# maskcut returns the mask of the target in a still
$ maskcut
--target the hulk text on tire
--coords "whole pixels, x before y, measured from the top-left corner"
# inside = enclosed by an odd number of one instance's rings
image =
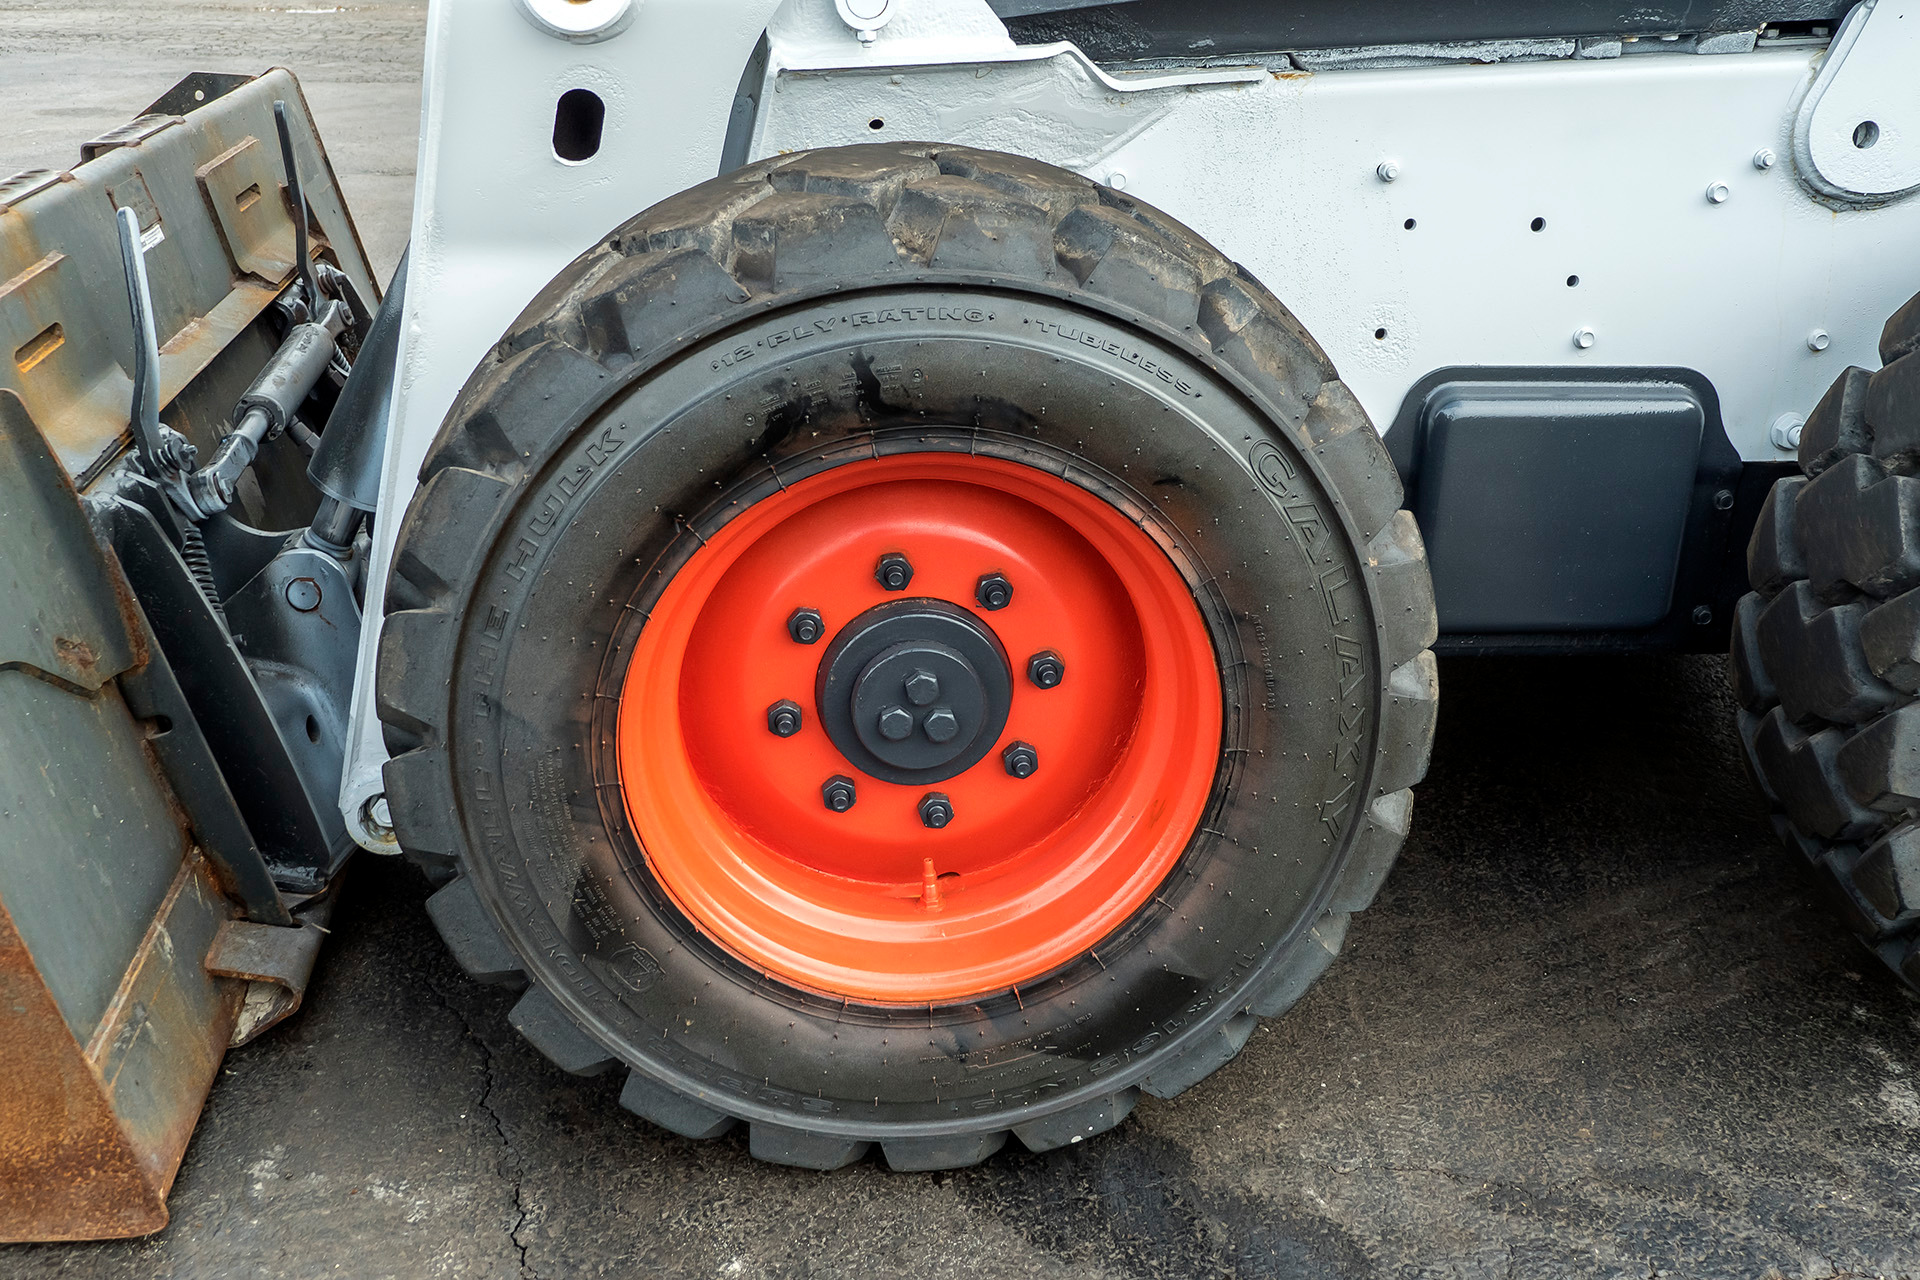
[[[1756,591],[1742,599],[1733,635],[1731,673],[1741,711],[1741,732],[1754,772],[1775,808],[1775,823],[1785,840],[1809,859],[1854,929],[1898,974],[1920,987],[1920,765],[1920,537],[1920,305],[1919,295],[1888,320],[1880,341],[1881,370],[1848,369],[1840,375],[1803,426],[1798,456],[1803,475],[1775,483],[1748,549],[1749,578]]]
[[[964,1166],[1015,1137],[1039,1150],[1116,1125],[1142,1092],[1171,1097],[1233,1057],[1256,1022],[1289,1006],[1337,953],[1350,913],[1369,904],[1404,835],[1435,716],[1434,615],[1423,550],[1380,440],[1321,352],[1268,292],[1163,214],[1072,175],[1014,157],[955,148],[873,146],[800,154],[738,170],[642,213],[574,263],[537,299],[468,384],[430,455],[396,553],[377,685],[392,752],[386,783],[402,845],[450,878],[430,909],[465,968],[526,987],[512,1021],[568,1070],[626,1069],[625,1104],[671,1131],[707,1137],[745,1120],[756,1156],[832,1168],[878,1144],[895,1169]]]

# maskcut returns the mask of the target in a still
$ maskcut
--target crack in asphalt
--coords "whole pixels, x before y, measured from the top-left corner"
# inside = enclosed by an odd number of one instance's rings
[[[481,1057],[482,1085],[474,1105],[484,1116],[500,1142],[502,1156],[496,1167],[497,1174],[510,1190],[514,1219],[507,1231],[509,1241],[517,1253],[518,1267],[523,1280],[546,1280],[529,1260],[529,1246],[520,1236],[532,1214],[524,1193],[524,1172],[520,1156],[501,1117],[491,1103],[496,1084],[495,1052],[474,1022],[432,978],[423,978],[423,984],[441,1006],[460,1023],[464,1040],[476,1047]]]

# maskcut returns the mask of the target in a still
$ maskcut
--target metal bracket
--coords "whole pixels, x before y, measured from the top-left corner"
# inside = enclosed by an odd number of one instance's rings
[[[293,927],[234,920],[223,922],[204,959],[204,970],[215,976],[246,980],[249,984],[229,1045],[233,1048],[246,1044],[299,1010],[332,912],[336,892],[332,889],[303,905]]]
[[[1817,196],[1844,206],[1884,205],[1920,190],[1920,95],[1913,88],[1914,69],[1920,66],[1920,0],[1862,0],[1843,21],[1815,78],[1797,108],[1792,141],[1796,172],[1802,183]]]
[[[95,520],[105,529],[162,652],[166,654],[190,709],[253,839],[280,885],[311,889],[327,883],[351,849],[327,801],[337,768],[337,728],[320,720],[324,707],[299,702],[300,684],[284,689],[279,668],[259,673],[214,609],[211,594],[198,582],[153,508],[180,532],[189,527],[155,492],[143,499],[137,481],[120,494],[94,497]],[[243,631],[262,626],[245,588],[233,598],[242,604]],[[329,593],[351,607],[351,592],[344,586]],[[349,631],[339,643],[349,649],[355,636]],[[262,685],[263,677],[276,691],[272,699]],[[311,734],[304,723],[310,713],[316,722]]]
[[[190,823],[199,846],[223,891],[239,902],[249,921],[263,925],[286,926],[293,922],[271,874],[171,666],[142,613],[135,609],[149,656],[145,666],[121,676],[121,688],[130,710],[152,723],[165,726],[152,732],[148,741]]]

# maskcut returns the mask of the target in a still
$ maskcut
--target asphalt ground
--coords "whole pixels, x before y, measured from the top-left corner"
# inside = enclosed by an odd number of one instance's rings
[[[421,907],[428,888],[405,864],[363,857],[355,866],[303,1013],[228,1059],[173,1190],[173,1225],[148,1241],[0,1249],[0,1276],[15,1277],[1007,1277],[1920,1277],[1920,1000],[1900,987],[1832,920],[1810,876],[1775,844],[1740,762],[1719,658],[1447,660],[1439,741],[1400,865],[1328,974],[1289,1015],[1263,1027],[1236,1061],[1176,1101],[1148,1100],[1112,1135],[1046,1156],[1004,1151],[976,1169],[938,1175],[893,1175],[875,1162],[823,1175],[754,1163],[737,1136],[699,1144],[660,1133],[618,1108],[618,1080],[566,1077],[506,1028],[507,994],[468,982],[447,959]],[[186,71],[291,67],[300,74],[371,254],[384,272],[404,244],[418,95],[421,7],[399,3],[316,11],[179,3],[141,7],[0,0],[0,170],[74,160],[79,142],[131,116]]]

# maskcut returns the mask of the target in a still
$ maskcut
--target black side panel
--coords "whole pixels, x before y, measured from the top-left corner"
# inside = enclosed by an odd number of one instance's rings
[[[1743,463],[1725,434],[1716,392],[1704,376],[1686,369],[1455,368],[1435,371],[1412,388],[1385,440],[1428,543],[1441,622],[1438,653],[1715,651],[1726,647],[1734,603],[1748,589],[1743,551],[1770,482],[1793,464]]]
[[[1237,54],[1362,46],[1607,35],[1643,35],[1754,30],[1774,23],[1836,23],[1852,6],[1852,0],[1662,0],[1627,7],[1604,0],[1565,0],[1551,5],[1514,0],[1460,0],[1455,4],[1424,0],[1246,0],[1133,0],[1089,4],[1082,0],[988,0],[1019,44],[1072,41],[1096,61],[1230,56]]]
[[[1412,506],[1428,547],[1443,633],[1645,629],[1662,621],[1672,609],[1674,579],[1701,451],[1706,412],[1690,389],[1679,383],[1459,382],[1435,387],[1420,418],[1422,464]]]

